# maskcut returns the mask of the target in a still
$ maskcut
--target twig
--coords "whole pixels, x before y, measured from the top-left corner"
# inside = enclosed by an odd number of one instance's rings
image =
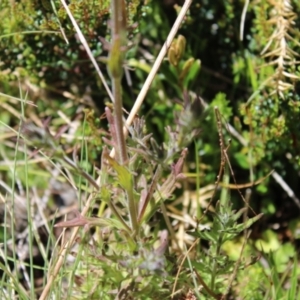
[[[283,189],[287,194],[294,202],[296,206],[300,209],[300,201],[298,197],[297,197],[293,191],[279,174],[275,171],[272,174],[272,176],[275,180]]]
[[[199,239],[196,239],[185,254],[179,267],[178,266],[178,270],[176,275],[174,284],[172,290],[171,298],[173,298],[175,294],[175,291],[180,272],[184,263],[184,262],[191,251],[194,247],[199,241],[201,239],[197,238]]]
[[[157,72],[168,50],[171,45],[174,38],[193,0],[186,0],[167,38],[148,76],[140,92],[130,113],[126,121],[126,126],[130,126],[142,104],[145,97]]]

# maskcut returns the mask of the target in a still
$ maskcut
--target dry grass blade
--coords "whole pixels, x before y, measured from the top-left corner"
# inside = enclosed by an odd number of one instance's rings
[[[248,0],[246,0],[244,5],[241,19],[240,28],[240,38],[241,42],[243,40],[244,32],[244,28],[246,16],[246,14],[249,4],[250,1]]]
[[[271,175],[274,171],[273,169],[271,172],[270,172],[265,176],[253,182],[251,182],[243,184],[225,184],[221,182],[220,185],[220,186],[231,189],[242,189],[252,187],[261,183],[262,182]]]
[[[183,266],[184,262],[187,258],[187,257],[191,251],[199,241],[201,239],[196,239],[185,254],[179,267],[178,268],[178,269],[175,279],[173,287],[171,296],[169,297],[173,298],[175,296],[176,292],[175,289],[176,291],[177,280],[178,282],[179,275]]]
[[[65,1],[66,0],[61,0],[61,1],[76,31],[80,40],[86,51],[100,78],[112,102],[114,101],[113,96],[100,69],[93,55],[83,34],[71,12],[68,6]]]
[[[0,96],[11,99],[12,100],[14,100],[20,102],[28,104],[26,105],[30,105],[36,107],[37,107],[36,103],[35,105],[34,102],[30,100],[22,99],[8,95],[0,92]]]

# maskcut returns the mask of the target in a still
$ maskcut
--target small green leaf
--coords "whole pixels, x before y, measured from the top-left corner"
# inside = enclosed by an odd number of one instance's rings
[[[185,61],[181,71],[180,73],[179,80],[182,81],[186,76],[192,67],[195,61],[195,59],[193,58],[189,58],[189,59]]]
[[[101,218],[91,217],[87,217],[86,219],[88,224],[90,225],[104,227],[108,227],[112,229],[114,229],[123,230],[124,228],[123,224],[119,221],[117,219],[109,218]]]
[[[247,209],[245,206],[244,208],[240,209],[237,213],[233,214],[232,220],[233,219],[235,221],[237,221]]]
[[[260,214],[254,217],[249,219],[245,222],[236,226],[235,229],[240,232],[241,232],[246,229],[248,228],[263,216],[263,213]]]
[[[271,230],[266,230],[263,234],[263,239],[260,239],[255,242],[255,244],[256,248],[260,251],[264,251],[266,253],[276,250],[280,247],[280,242],[279,242],[277,234],[275,233]]]
[[[210,106],[213,107],[217,106],[219,110],[222,115],[225,119],[229,119],[232,115],[232,108],[230,105],[229,99],[228,101],[226,98],[226,94],[221,92],[217,94],[212,102],[211,102]]]
[[[111,193],[109,189],[108,190],[107,186],[103,185],[102,184],[100,192],[100,196],[101,200],[105,202],[106,203],[108,203],[111,199]]]
[[[236,160],[240,166],[241,167],[248,170],[249,168],[248,156],[240,152],[238,152],[234,154],[234,156]]]
[[[197,232],[197,236],[203,239],[207,240],[211,242],[215,242],[216,243],[218,239],[218,233],[216,231],[210,230],[206,230],[204,231],[199,231]]]
[[[117,161],[116,161],[109,156],[107,154],[106,158],[109,162],[109,163],[117,173],[119,181],[118,183],[122,186],[121,187],[125,189],[126,191],[131,193],[133,189],[133,180],[132,176],[126,167],[123,166],[117,163]]]
[[[189,69],[189,71],[183,79],[183,87],[187,89],[188,89],[190,84],[196,79],[198,74],[199,74],[201,67],[201,61],[198,59],[194,61],[192,65]]]
[[[140,61],[136,59],[132,58],[133,59],[129,59],[127,63],[128,66],[134,68],[139,69],[147,73],[150,73],[151,69],[151,66],[145,62],[144,61]]]

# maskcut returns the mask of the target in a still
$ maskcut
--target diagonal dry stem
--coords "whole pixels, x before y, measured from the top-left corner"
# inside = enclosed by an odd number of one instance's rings
[[[64,7],[76,31],[80,40],[87,53],[101,80],[112,102],[114,101],[112,94],[107,84],[103,74],[100,69],[95,59],[81,30],[71,12],[68,6],[65,1],[66,0],[60,0]]]

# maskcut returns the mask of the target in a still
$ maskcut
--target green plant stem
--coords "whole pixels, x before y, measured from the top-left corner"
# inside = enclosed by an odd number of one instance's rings
[[[117,142],[118,157],[121,165],[124,165],[127,161],[128,159],[126,147],[124,134],[123,129],[123,123],[122,102],[122,95],[121,78],[114,78],[112,81],[113,85],[113,89],[112,90],[114,97],[115,101],[114,106],[114,119],[116,128]]]
[[[143,219],[150,201],[153,197],[154,192],[157,187],[157,184],[162,172],[162,169],[160,165],[158,165],[156,171],[154,175],[149,189],[146,197],[143,203],[142,203],[140,211],[139,210],[138,222],[141,223]]]
[[[111,49],[109,54],[108,63],[107,67],[112,81],[114,104],[114,120],[116,128],[117,141],[117,145],[118,158],[121,165],[124,165],[128,159],[123,129],[122,98],[122,93],[121,80],[123,73],[123,52],[126,45],[126,22],[125,5],[124,0],[111,0],[112,26],[112,42]]]
[[[127,191],[127,195],[128,207],[130,218],[132,229],[134,231],[134,235],[136,235],[138,232],[139,227],[138,218],[138,210],[136,200],[135,202],[133,191]]]
[[[29,267],[30,285],[30,298],[33,299],[35,298],[34,284],[33,255],[33,232],[34,228],[33,223],[34,221],[32,211],[32,207],[31,198],[29,194],[28,172],[28,166],[27,147],[25,143],[24,146],[24,159],[25,163],[24,167],[25,177],[25,183],[26,205],[27,210],[28,230],[28,239],[29,263],[30,269]],[[25,107],[23,102],[21,102],[21,108],[22,116],[24,119],[25,113]],[[20,95],[23,100],[21,89],[20,90]]]
[[[200,200],[200,169],[199,154],[199,150],[198,145],[196,141],[194,141],[195,148],[195,152],[196,170],[196,186],[197,204],[197,218],[200,219],[202,213],[201,209]]]
[[[124,0],[111,0],[112,24],[112,43],[107,66],[112,82],[112,89],[114,100],[114,123],[116,128],[117,144],[116,146],[117,150],[117,156],[120,164],[122,165],[127,164],[128,158],[123,129],[122,94],[122,90],[121,81],[123,73],[123,49],[126,45],[126,13]],[[135,234],[138,232],[137,207],[133,194],[127,191],[128,210],[132,229]]]
[[[218,239],[216,247],[216,251],[213,260],[212,272],[211,283],[211,290],[214,291],[215,285],[216,275],[218,267],[218,265],[217,258],[220,257],[221,245],[222,247],[223,239],[223,235],[222,232]]]
[[[116,36],[122,33],[122,31],[124,35],[126,32],[126,11],[125,4],[124,0],[113,0],[111,1],[112,15],[112,36]]]

